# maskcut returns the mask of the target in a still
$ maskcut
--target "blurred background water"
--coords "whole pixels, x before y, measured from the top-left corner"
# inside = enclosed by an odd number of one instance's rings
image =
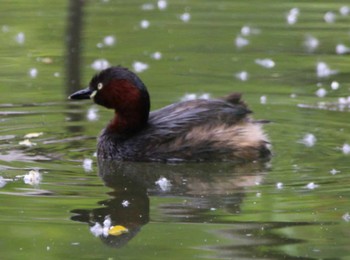
[[[133,0],[68,1],[16,0],[1,2],[0,31],[0,202],[0,255],[1,259],[81,259],[208,259],[350,259],[350,193],[349,164],[350,144],[349,103],[350,4],[346,1],[253,1]],[[68,101],[66,96],[76,89],[86,86],[93,74],[110,65],[123,65],[138,73],[148,87],[151,95],[153,110],[182,99],[205,96],[218,97],[234,91],[243,93],[256,118],[272,120],[266,128],[273,145],[274,158],[267,164],[233,165],[229,163],[182,164],[176,165],[110,162],[98,165],[95,155],[96,137],[111,116],[111,112],[87,102],[79,103]],[[128,228],[128,233],[109,235],[108,228],[112,226]]]

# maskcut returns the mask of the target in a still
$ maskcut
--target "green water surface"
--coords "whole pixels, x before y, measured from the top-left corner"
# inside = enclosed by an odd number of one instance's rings
[[[76,1],[81,3],[74,7],[73,1],[14,0],[1,2],[0,29],[0,231],[0,259],[322,259],[350,259],[350,170],[349,163],[350,125],[349,120],[350,58],[350,4],[346,1],[294,1],[278,0],[218,1],[170,0],[166,1],[116,0]],[[95,155],[96,137],[113,113],[90,102],[73,102],[66,99],[69,92],[87,85],[95,71],[91,65],[100,58],[112,65],[122,65],[132,69],[135,62],[146,64],[148,69],[138,73],[148,87],[152,101],[152,110],[190,96],[208,94],[213,97],[223,96],[231,92],[241,92],[257,118],[272,120],[265,128],[273,145],[273,159],[267,164],[234,165],[229,163],[212,163],[171,165],[147,163],[106,163],[98,165]],[[123,226],[130,232],[115,236],[95,232],[102,226]],[[77,27],[77,20],[72,20],[80,8],[81,28],[73,32],[68,29]],[[326,65],[325,76],[317,75],[317,65]],[[41,133],[23,144],[28,133]],[[80,48],[73,51],[68,42],[80,44]],[[249,75],[245,81],[238,76],[245,72]],[[77,79],[72,79],[68,72],[73,71]],[[237,46],[237,41],[242,41],[248,45]],[[80,60],[71,58],[78,52]],[[262,60],[267,66],[256,64]],[[165,180],[165,188],[158,183]],[[342,44],[345,53],[339,52]]]

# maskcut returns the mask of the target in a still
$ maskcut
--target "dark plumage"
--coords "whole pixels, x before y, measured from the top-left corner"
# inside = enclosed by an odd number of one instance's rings
[[[102,132],[98,140],[98,157],[131,161],[192,161],[225,160],[250,161],[261,159],[265,160],[269,158],[271,153],[268,147],[268,140],[259,123],[249,118],[250,111],[242,100],[240,94],[232,94],[222,99],[211,99],[207,100],[201,99],[179,102],[149,113],[150,105],[149,96],[146,88],[142,81],[132,72],[122,67],[112,67],[101,72],[92,78],[88,88],[77,92],[71,95],[70,99],[80,99],[93,98],[96,104],[115,109],[115,116]]]

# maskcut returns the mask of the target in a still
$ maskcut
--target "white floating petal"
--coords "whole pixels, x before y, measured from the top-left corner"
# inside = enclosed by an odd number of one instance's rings
[[[24,44],[25,40],[25,34],[23,32],[19,32],[21,33],[18,33],[15,37],[16,42],[19,44]]]
[[[187,93],[189,94],[185,94],[181,99],[181,101],[184,101],[193,100],[197,99],[197,95],[194,93]]]
[[[32,142],[28,139],[26,139],[24,140],[19,142],[19,145],[28,146],[26,147],[31,147],[36,145],[37,144]]]
[[[106,46],[113,46],[116,42],[116,37],[111,35],[104,37],[103,41]]]
[[[249,40],[239,35],[238,35],[235,40],[235,44],[237,48],[241,48],[248,45],[249,44]]]
[[[162,191],[168,191],[170,190],[172,185],[170,181],[166,178],[165,177],[161,177],[154,183],[157,184],[159,186]]]
[[[86,116],[89,121],[94,121],[98,120],[99,117],[98,112],[98,108],[94,106],[90,108],[89,108],[87,112],[87,115]]]
[[[278,182],[277,184],[276,182],[276,188],[279,189],[283,189],[283,183],[282,182]]]
[[[140,27],[144,29],[146,29],[150,26],[150,22],[147,20],[142,20],[140,23]]]
[[[29,138],[27,139],[34,138],[38,137],[44,134],[42,133],[44,132],[39,132],[37,133],[29,133],[24,136],[24,138]]]
[[[317,140],[315,136],[313,134],[309,133],[307,133],[300,142],[305,145],[305,146],[310,147],[314,146]]]
[[[300,13],[299,9],[297,8],[293,8],[287,13],[286,17],[287,23],[291,25],[296,23],[298,19],[298,17]]]
[[[308,190],[309,189],[312,190],[320,186],[314,183],[315,182],[311,182],[309,183],[305,186]]]
[[[200,95],[193,93],[190,93],[186,94],[179,100],[184,101],[199,99],[210,99],[211,97],[212,96],[208,93],[204,93]]]
[[[327,94],[327,90],[323,88],[319,88],[316,92],[316,94],[315,92],[316,96],[321,97],[325,97]]]
[[[336,18],[336,14],[334,12],[328,11],[330,12],[326,12],[326,15],[325,13],[324,18],[325,22],[330,23],[334,23]]]
[[[123,207],[128,207],[130,204],[131,203],[127,200],[123,200],[122,203],[121,203]]]
[[[249,76],[248,72],[244,71],[242,71],[235,74],[235,76],[236,78],[242,81],[247,81]]]
[[[38,74],[38,70],[35,68],[31,68],[28,73],[31,78],[36,78]]]
[[[342,147],[342,152],[345,154],[349,154],[350,152],[350,145],[345,143]]]
[[[158,8],[159,10],[163,10],[167,8],[167,1],[165,0],[159,0],[157,3]]]
[[[103,233],[103,229],[102,225],[97,222],[96,222],[94,226],[90,227],[90,232],[96,237],[98,237],[102,235]]]
[[[345,213],[342,217],[344,221],[349,222],[350,220],[350,215],[347,211],[347,213]]]
[[[206,99],[206,100],[211,98],[210,94],[208,93],[205,93],[201,94],[199,97],[198,95],[198,99]]]
[[[264,59],[257,59],[256,58],[255,63],[265,68],[268,68],[269,69],[274,67],[275,66],[275,62],[271,59],[266,58]]]
[[[7,183],[7,182],[1,175],[0,177],[0,188],[4,187]]]
[[[305,48],[310,52],[314,51],[319,45],[319,40],[316,38],[310,35],[306,36],[304,43]]]
[[[333,90],[337,90],[339,88],[340,84],[336,81],[332,81],[331,84],[332,91]]]
[[[244,36],[248,36],[256,34],[259,34],[260,32],[260,30],[256,28],[253,28],[249,26],[243,26],[241,29],[241,34]]]
[[[339,44],[336,46],[336,50],[335,50],[337,54],[342,55],[342,54],[346,54],[350,52],[350,48],[346,46],[343,44]]]
[[[330,69],[330,67],[324,62],[318,62],[316,68],[316,73],[319,78],[321,78],[328,77],[332,75],[337,74],[337,71],[335,70]]]
[[[110,63],[105,59],[99,59],[95,60],[91,65],[91,69],[92,68],[97,71],[103,70],[108,68],[110,65]]]
[[[260,97],[260,103],[262,104],[266,104],[267,100],[267,96],[264,95]]]
[[[334,169],[330,170],[330,172],[333,176],[334,175],[340,172],[340,171],[333,168]]]
[[[162,57],[162,53],[160,52],[155,52],[151,54],[151,57],[156,60],[160,60]]]
[[[241,34],[245,36],[249,36],[251,33],[251,28],[248,26],[243,26],[241,29]]]
[[[133,66],[133,70],[138,73],[140,73],[148,69],[149,67],[149,65],[145,63],[139,61],[135,61],[132,66]]]
[[[342,6],[341,8],[340,6],[339,12],[341,15],[346,16],[350,14],[350,7],[348,6]]]
[[[23,179],[25,184],[34,185],[36,185],[40,183],[42,178],[40,173],[38,172],[40,171],[34,170],[30,170],[28,174],[24,175],[24,177]]]
[[[348,103],[347,98],[341,97],[339,99],[338,97],[338,102],[340,105],[344,105]]]
[[[186,13],[188,12],[184,13],[180,15],[180,19],[184,22],[189,22],[191,18],[191,17],[190,13]]]
[[[112,221],[109,215],[107,215],[104,220],[103,225],[103,227],[110,228],[112,223]]]
[[[93,161],[92,159],[87,158],[83,160],[83,167],[85,171],[86,172],[90,172],[92,171],[92,167]]]

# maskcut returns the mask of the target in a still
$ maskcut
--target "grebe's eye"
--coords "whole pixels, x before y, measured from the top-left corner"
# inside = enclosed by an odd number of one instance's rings
[[[96,96],[97,92],[103,88],[103,84],[101,82],[97,84],[97,89],[92,92],[90,96],[91,100],[92,99]]]

